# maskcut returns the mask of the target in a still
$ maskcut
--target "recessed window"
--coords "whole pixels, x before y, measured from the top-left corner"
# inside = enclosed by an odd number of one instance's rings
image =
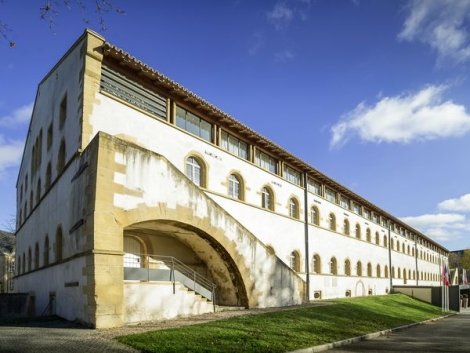
[[[228,195],[233,198],[235,198],[241,200],[242,198],[241,185],[242,187],[241,178],[235,174],[231,174],[229,177]]]
[[[60,146],[58,155],[57,166],[57,175],[59,175],[63,172],[65,168],[66,158],[66,147],[65,142],[66,141],[62,140]]]
[[[308,191],[320,196],[322,196],[321,188],[321,184],[319,182],[309,179],[307,185]]]
[[[349,210],[351,207],[351,203],[349,199],[343,196],[341,196],[341,198],[340,203],[341,207],[345,208]]]
[[[48,266],[49,264],[49,238],[50,237],[46,236],[44,244],[44,248],[43,263],[44,266]]]
[[[289,201],[289,215],[290,217],[298,219],[299,217],[299,206],[298,202],[295,198],[291,198]]]
[[[203,187],[203,172],[202,163],[196,158],[191,156],[187,158],[186,163],[186,175],[192,182],[198,186]]]
[[[316,206],[312,206],[310,211],[311,223],[316,224],[314,225],[319,225],[319,211],[317,207]]]
[[[361,239],[361,229],[359,224],[356,224],[355,231],[355,235],[357,239]]]
[[[263,187],[262,192],[262,207],[266,209],[268,209],[272,211],[274,210],[274,200],[273,193],[271,189],[267,187]]]
[[[272,173],[277,173],[277,161],[272,157],[258,150],[257,149],[255,156],[255,164],[264,169]]]
[[[62,260],[63,256],[63,241],[62,228],[59,227],[57,230],[56,234],[55,245],[55,261],[57,262]]]
[[[367,210],[364,210],[364,217],[370,220],[371,218],[371,211]]]
[[[379,264],[376,266],[376,275],[379,279],[381,276],[381,268]]]
[[[368,228],[367,227],[366,234],[366,238],[367,242],[371,242],[371,230]]]
[[[48,128],[47,133],[47,150],[49,151],[52,146],[53,140],[53,123],[51,122]]]
[[[249,158],[248,149],[248,144],[239,139],[232,135],[224,131],[222,131],[221,138],[221,147],[225,150],[233,154],[242,158],[247,159]]]
[[[353,202],[353,211],[355,214],[362,215],[362,209],[361,205],[355,202]]]
[[[372,265],[373,264],[369,263],[367,265],[367,275],[368,277],[372,277]]]
[[[330,213],[329,218],[329,229],[333,231],[336,231],[336,219],[334,214],[332,213]]]
[[[349,259],[346,259],[345,262],[344,267],[345,275],[350,276],[351,274],[351,264]]]
[[[375,235],[375,243],[378,245],[380,245],[380,237],[378,232],[376,232]]]
[[[325,196],[328,201],[335,203],[337,203],[337,193],[331,189],[327,188],[325,188]]]
[[[178,106],[177,105],[176,114],[176,125],[181,128],[207,141],[212,142],[212,124],[204,120],[184,109]]]
[[[300,176],[300,172],[299,172],[292,168],[286,165],[284,167],[283,176],[286,180],[297,185],[300,185],[301,178]]]
[[[332,257],[330,261],[330,274],[333,275],[337,275],[337,261],[335,257]]]
[[[344,233],[345,235],[349,235],[350,233],[350,227],[349,222],[346,218],[344,221],[343,227]]]
[[[358,261],[356,265],[356,272],[357,276],[362,276],[362,265],[361,261]]]
[[[312,268],[314,273],[319,274],[321,273],[321,259],[319,255],[317,254],[316,253],[313,257],[313,264]]]
[[[300,272],[300,257],[297,251],[294,251],[290,254],[289,259],[289,264],[291,269],[297,272]]]
[[[65,123],[67,115],[67,94],[65,94],[60,104],[59,115],[59,124],[60,128],[62,128],[64,123]]]

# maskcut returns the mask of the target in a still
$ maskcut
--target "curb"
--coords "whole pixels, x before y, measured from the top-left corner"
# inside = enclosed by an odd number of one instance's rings
[[[321,345],[314,346],[293,351],[287,353],[309,353],[320,352],[335,348],[370,339],[386,335],[416,326],[433,322],[453,316],[458,314],[451,314],[434,319],[430,319],[422,322],[414,323],[389,329],[368,334],[339,341],[334,342]]]

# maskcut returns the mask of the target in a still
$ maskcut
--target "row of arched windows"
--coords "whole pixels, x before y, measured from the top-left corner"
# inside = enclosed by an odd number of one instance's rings
[[[206,170],[204,162],[199,158],[195,156],[189,156],[186,161],[186,175],[192,182],[201,187],[206,187]],[[244,179],[237,173],[231,173],[228,178],[228,187],[227,192],[228,196],[240,200],[244,200]],[[269,210],[274,211],[275,199],[273,190],[269,186],[264,186],[261,190],[261,207]],[[415,251],[414,246],[407,245],[403,242],[400,250],[400,242],[391,238],[391,250],[401,251],[405,254],[415,256]],[[300,219],[300,209],[298,200],[293,196],[288,202],[288,213],[290,217]],[[354,237],[372,243],[372,234],[370,228],[366,229],[365,239],[363,239],[362,229],[359,223],[356,223],[354,227]],[[310,207],[310,223],[320,226],[320,212],[317,206]],[[380,236],[379,232],[375,232],[374,237],[374,241],[376,245],[381,245],[388,248],[388,239],[387,235]],[[335,213],[328,214],[328,228],[333,231],[337,232],[337,223]],[[349,219],[344,219],[343,224],[343,233],[346,235],[352,235]]]
[[[349,259],[345,259],[343,267],[342,275],[351,276],[365,276],[370,277],[385,278],[389,278],[389,269],[388,265],[382,266],[378,264],[374,267],[369,261],[364,269],[362,261],[358,261],[353,265]],[[417,279],[415,270],[408,269],[398,267],[396,270],[394,266],[392,266],[392,273],[391,271],[392,278],[405,279],[403,280],[413,279],[413,280]],[[421,271],[418,274],[420,280],[435,281],[439,281],[439,274],[435,273]],[[315,254],[313,257],[312,268],[312,272],[318,274],[322,274],[322,263],[319,255]],[[328,274],[335,275],[339,275],[337,257],[332,257],[329,261]]]
[[[30,246],[27,253],[23,252],[21,256],[18,256],[17,264],[18,262],[17,271],[18,275],[22,274],[47,266],[51,263],[51,258],[50,254],[51,250],[49,237],[50,236],[46,235],[43,246],[42,263],[40,260],[41,255],[39,243],[37,241],[34,247],[34,254]],[[62,260],[63,252],[63,238],[62,229],[63,228],[59,227],[56,232],[54,247],[54,251],[55,255],[54,261],[58,262]]]
[[[18,227],[21,226],[31,212],[34,206],[38,204],[41,198],[42,194],[42,184],[41,177],[38,176],[35,193],[31,187],[29,199],[29,204],[26,198],[23,207],[20,206],[18,214]],[[66,144],[64,139],[62,139],[60,145],[58,155],[56,168],[58,176],[63,172],[66,162]],[[44,186],[44,190],[47,191],[51,185],[52,179],[52,166],[50,161],[46,168],[45,181]],[[26,174],[25,179],[25,190],[27,190],[28,174]],[[23,186],[20,186],[20,203],[22,199],[22,194]],[[36,195],[34,198],[34,194]]]

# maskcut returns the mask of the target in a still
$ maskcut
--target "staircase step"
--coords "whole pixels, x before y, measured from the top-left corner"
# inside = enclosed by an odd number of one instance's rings
[[[238,311],[245,310],[245,307],[241,306],[225,306],[215,305],[215,312],[232,311]]]

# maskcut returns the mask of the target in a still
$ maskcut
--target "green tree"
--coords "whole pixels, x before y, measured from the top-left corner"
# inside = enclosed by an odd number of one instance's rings
[[[460,253],[456,253],[452,252],[454,253],[450,253],[448,258],[449,268],[461,268],[462,266],[462,256]]]
[[[470,248],[467,248],[464,252],[461,260],[462,264],[462,267],[466,269],[468,272],[470,269]]]
[[[87,4],[91,4],[91,6],[99,16],[99,23],[102,31],[106,30],[105,19],[105,15],[109,12],[114,12],[122,14],[125,12],[121,9],[113,4],[112,0],[74,0],[76,1],[68,0],[43,0],[41,5],[39,7],[40,19],[47,21],[52,32],[55,32],[56,19],[59,15],[61,7],[70,10],[73,8],[72,3],[73,1],[81,14],[83,22],[88,25],[89,21],[87,15],[88,11]],[[16,42],[9,37],[12,30],[7,23],[0,20],[0,35],[8,42],[9,46],[13,48],[16,47]],[[6,0],[0,0],[0,4],[4,2]]]

